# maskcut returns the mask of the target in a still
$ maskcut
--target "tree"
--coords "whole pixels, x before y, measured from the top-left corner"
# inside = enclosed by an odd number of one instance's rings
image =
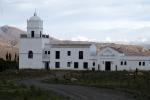
[[[9,53],[8,57],[11,62],[11,54]]]
[[[6,60],[8,60],[8,51],[6,54]]]

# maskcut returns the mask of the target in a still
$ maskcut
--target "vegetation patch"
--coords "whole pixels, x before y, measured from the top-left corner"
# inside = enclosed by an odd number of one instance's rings
[[[117,90],[126,92],[131,94],[138,100],[150,100],[150,72],[148,71],[143,72],[145,71],[138,72],[140,71],[130,72],[125,71],[115,72],[100,72],[78,71],[71,71],[66,73],[61,76],[60,75],[58,76],[57,74],[50,78],[46,80],[44,80],[42,81],[47,83],[70,84],[77,85],[90,86],[104,88],[115,89]]]
[[[36,70],[30,69],[26,69],[24,70],[8,70],[1,72],[0,73],[0,80],[19,80],[20,78],[20,80],[24,79],[33,78],[39,77],[48,76],[52,74],[51,71],[43,70]]]
[[[12,81],[8,81],[4,80],[2,81],[0,81],[0,100],[66,100],[66,98],[57,94],[52,92],[52,91],[41,90],[41,89],[36,87],[33,85],[29,87],[24,86],[26,85],[21,84],[19,85]]]

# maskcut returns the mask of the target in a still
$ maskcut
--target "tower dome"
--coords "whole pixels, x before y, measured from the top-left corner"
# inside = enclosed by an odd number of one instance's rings
[[[29,21],[42,21],[40,17],[38,17],[36,11],[34,12],[34,16],[30,17]]]
[[[92,44],[90,47],[90,55],[92,56],[96,56],[97,52],[97,48],[96,48],[95,44]]]
[[[35,37],[41,37],[43,33],[43,20],[41,20],[41,18],[37,16],[37,15],[36,11],[35,11],[33,16],[28,19],[30,20],[27,20],[27,32],[31,35],[29,36],[34,38]]]

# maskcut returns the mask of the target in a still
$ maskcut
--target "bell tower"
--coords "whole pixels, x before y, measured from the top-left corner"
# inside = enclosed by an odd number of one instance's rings
[[[20,39],[19,56],[19,68],[22,69],[28,68],[35,69],[40,69],[44,68],[43,63],[43,50],[45,46],[45,44],[48,44],[49,42],[49,35],[43,34],[43,20],[41,20],[41,18],[37,16],[37,15],[36,11],[35,11],[32,17],[29,18],[29,20],[27,20],[27,34],[21,34]]]

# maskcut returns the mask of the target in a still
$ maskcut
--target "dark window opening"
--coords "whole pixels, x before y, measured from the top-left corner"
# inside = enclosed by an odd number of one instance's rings
[[[78,62],[74,62],[74,68],[78,68]]]
[[[123,65],[123,61],[121,61],[121,65]]]
[[[145,66],[145,62],[143,62],[143,66]]]
[[[60,62],[55,62],[55,68],[60,68]]]
[[[88,62],[84,62],[83,64],[83,68],[86,69],[88,69]]]
[[[55,57],[56,59],[60,59],[60,51],[56,51],[55,53]]]
[[[50,51],[48,51],[48,54],[50,54]]]
[[[139,62],[139,66],[141,66],[141,62]]]
[[[93,62],[93,66],[95,66],[95,62]]]
[[[83,59],[83,51],[79,51],[79,59]]]
[[[47,51],[45,51],[45,54],[47,54]]]
[[[28,54],[28,58],[32,59],[33,57],[33,51],[29,51]]]
[[[70,56],[71,55],[71,51],[67,51],[67,55]]]
[[[124,65],[127,65],[127,62],[125,60]]]
[[[31,36],[33,39],[34,35],[34,31],[31,31]]]
[[[71,62],[67,62],[67,67],[71,67]]]

